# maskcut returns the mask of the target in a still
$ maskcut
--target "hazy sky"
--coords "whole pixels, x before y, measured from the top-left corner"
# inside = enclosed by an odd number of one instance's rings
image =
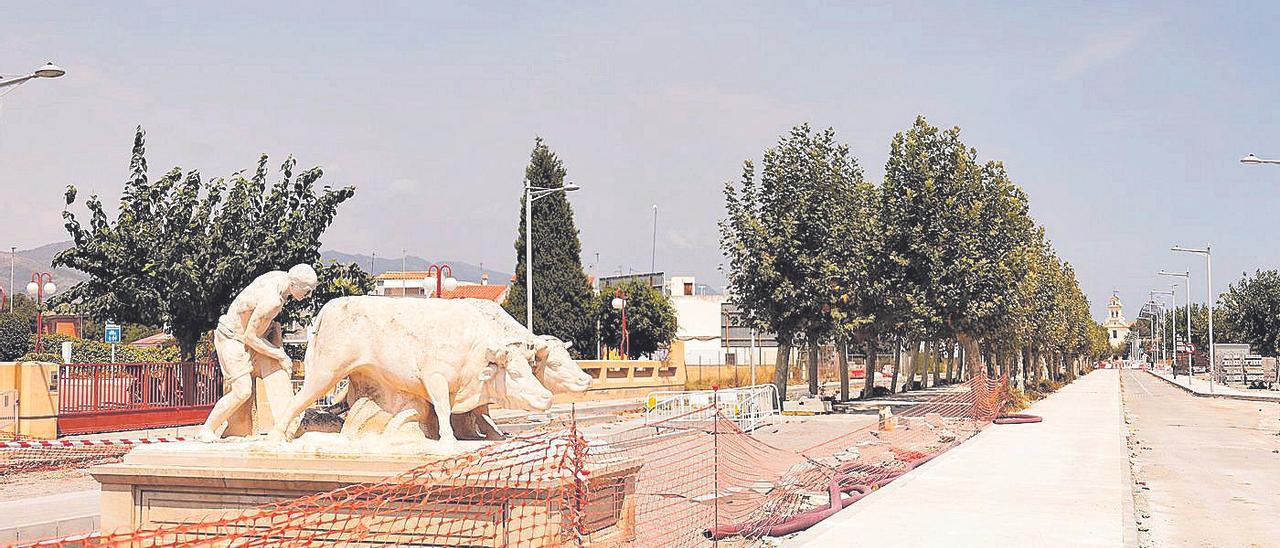
[[[357,184],[359,190],[325,238],[325,247],[351,252],[454,258],[510,271],[523,170],[536,135],[545,138],[583,190],[572,196],[587,266],[599,252],[602,272],[648,269],[653,205],[659,205],[658,269],[722,285],[716,221],[722,214],[722,185],[796,122],[835,127],[872,179],[881,179],[890,137],[922,113],[938,126],[959,125],[983,158],[1000,158],[1031,197],[1033,213],[1077,272],[1098,317],[1113,287],[1133,306],[1167,281],[1153,275],[1159,268],[1192,269],[1197,300],[1204,298],[1203,260],[1170,254],[1168,245],[1213,243],[1218,290],[1247,270],[1276,267],[1280,166],[1241,166],[1237,159],[1249,152],[1280,157],[1280,77],[1274,67],[1280,47],[1280,9],[1272,5],[1195,2],[1118,6],[1108,3],[696,3],[543,3],[402,4],[248,3],[8,3],[0,8],[0,73],[13,75],[51,60],[69,70],[63,79],[31,81],[0,98],[0,247],[31,247],[67,238],[59,216],[62,190],[69,182],[114,202],[125,177],[134,126],[146,127],[153,174],[177,165],[217,177],[250,167],[263,151],[277,164],[292,153],[303,167],[323,165],[329,185]]]

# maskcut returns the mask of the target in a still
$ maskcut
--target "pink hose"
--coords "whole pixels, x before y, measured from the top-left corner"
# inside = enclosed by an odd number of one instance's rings
[[[1042,417],[1034,415],[1019,413],[1003,413],[991,422],[995,424],[1017,424],[1038,423],[1043,421]]]
[[[804,530],[821,521],[864,497],[872,491],[888,484],[902,475],[931,460],[934,456],[927,456],[909,462],[902,468],[895,469],[873,468],[873,474],[865,478],[865,483],[842,486],[845,482],[854,478],[854,474],[865,474],[868,470],[862,469],[855,463],[845,464],[838,468],[829,484],[830,505],[795,514],[779,522],[768,519],[718,526],[703,532],[704,536],[711,540],[719,540],[732,536],[746,534],[753,536],[781,536]],[[846,498],[844,493],[854,493]]]

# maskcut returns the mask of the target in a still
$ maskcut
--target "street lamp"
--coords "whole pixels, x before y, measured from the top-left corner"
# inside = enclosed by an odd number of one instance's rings
[[[1213,311],[1214,302],[1212,284],[1211,246],[1207,245],[1203,249],[1187,248],[1176,245],[1171,248],[1172,251],[1202,254],[1206,257],[1206,304],[1208,308],[1208,333],[1209,355],[1209,382],[1210,394],[1213,395],[1213,383],[1216,370],[1213,325],[1214,316]]]
[[[0,88],[20,84],[36,78],[55,78],[63,76],[67,71],[51,63],[45,65],[36,69],[30,74],[6,80],[0,81]]]
[[[35,347],[34,349],[36,353],[42,352],[42,342],[43,326],[42,322],[43,310],[43,299],[46,293],[51,294],[56,291],[56,286],[53,281],[53,277],[51,273],[45,272],[37,272],[32,274],[32,279],[26,288],[28,295],[36,299],[37,311],[37,321]]]
[[[1176,287],[1176,284],[1171,284],[1171,290],[1153,290],[1149,293],[1153,295],[1168,295],[1174,303],[1174,307],[1171,313],[1176,315],[1176,302],[1175,293],[1172,288]],[[1172,338],[1176,341],[1176,317],[1170,322],[1173,326],[1173,333]],[[1166,328],[1163,316],[1163,310],[1161,310],[1161,331],[1163,336]],[[1176,357],[1176,351],[1169,353],[1168,357]],[[1164,354],[1164,348],[1162,344],[1161,349],[1161,353]],[[1172,364],[1172,360],[1167,362]]]
[[[436,290],[434,296],[440,299],[443,295],[442,290],[454,291],[458,285],[457,281],[453,276],[451,266],[447,264],[433,264],[427,268],[427,275],[432,276],[433,272],[436,282]],[[445,276],[447,271],[447,279]]]
[[[1253,165],[1266,164],[1280,164],[1280,160],[1266,159],[1261,158],[1253,154],[1250,154],[1240,159],[1240,163]]]
[[[1152,346],[1152,356],[1153,367],[1157,357],[1154,351],[1155,339],[1155,325],[1154,313],[1147,317],[1143,317],[1140,313],[1138,320],[1145,320],[1149,322]],[[1139,344],[1141,339],[1139,332]],[[1149,306],[1152,303],[1148,303]]]
[[[1189,271],[1181,273],[1171,272],[1160,270],[1157,275],[1172,277],[1184,278],[1186,281],[1185,287],[1186,303],[1186,334],[1188,349],[1190,349],[1191,339],[1191,311],[1190,306],[1191,302],[1190,295],[1190,285]],[[1192,354],[1189,350],[1187,354],[1188,375],[1190,378],[1192,363]],[[1176,366],[1173,375],[1176,380]],[[1175,347],[1175,362],[1176,360],[1176,345]]]
[[[537,187],[530,185],[526,181],[525,192],[525,225],[526,253],[525,257],[526,263],[526,327],[533,332],[533,309],[532,248],[532,203],[538,199],[557,192],[571,192],[579,190],[579,186],[571,182],[561,187],[550,188],[546,187]]]
[[[611,302],[611,306],[616,310],[620,310],[621,318],[620,323],[621,333],[619,349],[622,360],[626,360],[629,347],[629,337],[627,328],[626,309],[626,298],[625,293],[621,287],[615,290],[615,295]]]

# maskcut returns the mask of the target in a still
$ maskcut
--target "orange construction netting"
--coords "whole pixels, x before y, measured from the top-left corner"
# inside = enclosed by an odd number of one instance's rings
[[[267,545],[552,546],[564,545],[707,546],[722,542],[738,545],[760,545],[765,537],[785,536],[821,520],[977,433],[997,416],[1003,380],[980,378],[946,388],[890,417],[870,415],[827,420],[823,417],[779,422],[771,442],[740,429],[729,413],[708,413],[714,405],[657,423],[624,425],[611,430],[568,423],[500,441],[476,451],[438,460],[386,479],[275,503],[131,531],[48,541],[49,545],[208,545],[263,546]],[[787,425],[808,421],[822,427],[817,438],[786,438]]]

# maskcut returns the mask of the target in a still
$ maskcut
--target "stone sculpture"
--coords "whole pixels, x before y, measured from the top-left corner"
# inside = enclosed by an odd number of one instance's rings
[[[442,452],[450,450],[457,441],[450,423],[450,413],[465,413],[490,404],[542,412],[551,406],[551,393],[537,380],[529,363],[537,352],[524,341],[509,336],[474,307],[463,302],[441,299],[399,299],[364,296],[338,298],[326,304],[315,319],[315,333],[304,360],[305,381],[279,416],[271,437],[281,440],[291,433],[292,424],[310,404],[329,392],[344,376],[351,380],[345,399],[354,408],[365,398],[396,419],[396,428],[415,414],[425,415],[423,404],[429,402],[438,425]]]
[[[317,285],[317,275],[310,265],[298,264],[287,271],[272,271],[257,277],[233,300],[227,312],[219,318],[213,337],[213,342],[225,382],[229,384],[229,389],[217,402],[196,436],[198,440],[207,442],[216,441],[224,424],[237,409],[248,401],[252,393],[254,375],[262,379],[268,401],[279,423],[278,410],[283,409],[292,396],[291,375],[292,361],[281,347],[267,340],[264,335],[271,331],[273,322],[289,299],[300,300],[307,297]]]
[[[592,377],[584,372],[568,352],[572,344],[549,335],[538,336],[516,320],[497,303],[482,299],[463,299],[462,301],[474,306],[507,335],[513,338],[525,341],[535,351],[534,368],[535,374],[545,387],[553,393],[585,392],[590,386]],[[464,436],[469,438],[502,439],[504,435],[489,415],[487,405],[473,411],[462,421]]]

